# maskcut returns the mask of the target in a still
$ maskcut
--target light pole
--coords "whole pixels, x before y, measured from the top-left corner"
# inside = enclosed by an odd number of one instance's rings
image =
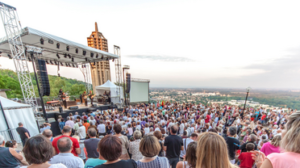
[[[124,101],[125,108],[127,104],[126,98],[125,87],[125,81],[124,72],[125,70],[129,70],[130,68],[130,66],[128,65],[124,65],[123,68],[123,87]]]
[[[245,109],[246,109],[246,103],[248,96],[249,93],[251,88],[250,87],[246,88],[246,90],[247,92],[244,105],[244,108],[242,113],[242,117],[243,117]]]

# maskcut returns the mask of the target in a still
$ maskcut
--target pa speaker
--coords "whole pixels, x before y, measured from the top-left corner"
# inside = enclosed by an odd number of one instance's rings
[[[46,64],[45,60],[37,59],[36,62],[36,66],[38,78],[37,81],[38,79],[40,87],[41,95],[44,96],[49,96],[50,94],[50,86],[48,76]]]
[[[59,113],[63,113],[63,109],[60,105],[59,109]]]
[[[124,92],[129,93],[130,91],[130,89],[131,85],[130,87],[131,83],[131,77],[130,73],[126,73],[126,91]]]
[[[73,106],[69,107],[70,110],[74,110],[78,109],[78,106]]]

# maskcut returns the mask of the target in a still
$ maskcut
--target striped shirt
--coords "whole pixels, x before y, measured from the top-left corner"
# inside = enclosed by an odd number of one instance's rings
[[[137,161],[137,164],[138,168],[169,168],[170,166],[168,159],[165,157],[156,157],[156,159],[152,161],[148,162],[143,162]]]

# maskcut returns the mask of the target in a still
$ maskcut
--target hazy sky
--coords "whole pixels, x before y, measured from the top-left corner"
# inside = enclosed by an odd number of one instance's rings
[[[30,27],[83,44],[87,44],[87,38],[94,29],[94,22],[98,22],[99,31],[108,39],[109,51],[113,53],[113,44],[121,47],[122,65],[130,65],[132,76],[134,78],[150,79],[150,87],[234,87],[245,88],[249,86],[253,88],[300,88],[300,12],[299,7],[300,1],[267,1],[261,0],[243,1],[219,0],[221,1],[174,0],[53,0],[2,0],[3,2],[16,7],[23,27]],[[62,76],[83,80],[83,76],[79,70],[65,68],[60,71]],[[1,67],[14,69],[12,61],[5,58],[0,58]],[[48,66],[49,74],[57,74],[55,66]],[[114,64],[111,64],[112,74],[112,80],[115,81]],[[3,26],[0,26],[0,35],[5,36]]]

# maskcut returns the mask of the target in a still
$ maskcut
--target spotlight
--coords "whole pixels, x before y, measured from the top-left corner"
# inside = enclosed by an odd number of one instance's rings
[[[58,65],[57,61],[55,61],[55,65]]]
[[[10,58],[8,59],[12,59],[11,55],[9,54],[6,55]]]
[[[78,65],[76,63],[76,68],[78,68]]]
[[[28,57],[28,61],[31,61],[30,57]]]
[[[84,57],[86,55],[86,51],[84,49],[83,53]]]
[[[50,59],[50,63],[53,65],[52,59],[51,61]]]
[[[100,55],[96,54],[96,58],[98,58],[98,56]]]
[[[63,64],[64,63],[60,62],[61,66],[63,66]]]
[[[60,57],[58,53],[56,54],[58,55],[56,55],[59,60],[60,58]]]
[[[76,67],[74,66],[76,65],[72,64],[73,67]]]
[[[48,60],[45,60],[46,63],[49,64]]]
[[[85,59],[86,63],[88,60],[86,57]]]
[[[40,44],[44,45],[44,39],[42,37],[40,40]]]
[[[56,46],[58,50],[60,47],[60,43],[57,43]]]
[[[66,50],[69,51],[69,46],[66,46]]]
[[[77,49],[76,47],[75,52],[78,53],[78,48]]]
[[[67,58],[67,54],[64,54],[64,58]]]
[[[104,57],[103,58],[103,54],[101,57],[102,61]]]
[[[49,39],[48,38],[48,42],[49,44],[53,44],[54,43],[53,40]]]
[[[94,53],[90,53],[90,55],[93,59],[94,56]]]
[[[68,54],[68,57],[71,58],[70,54]]]
[[[74,62],[74,57],[71,58],[72,62]]]

